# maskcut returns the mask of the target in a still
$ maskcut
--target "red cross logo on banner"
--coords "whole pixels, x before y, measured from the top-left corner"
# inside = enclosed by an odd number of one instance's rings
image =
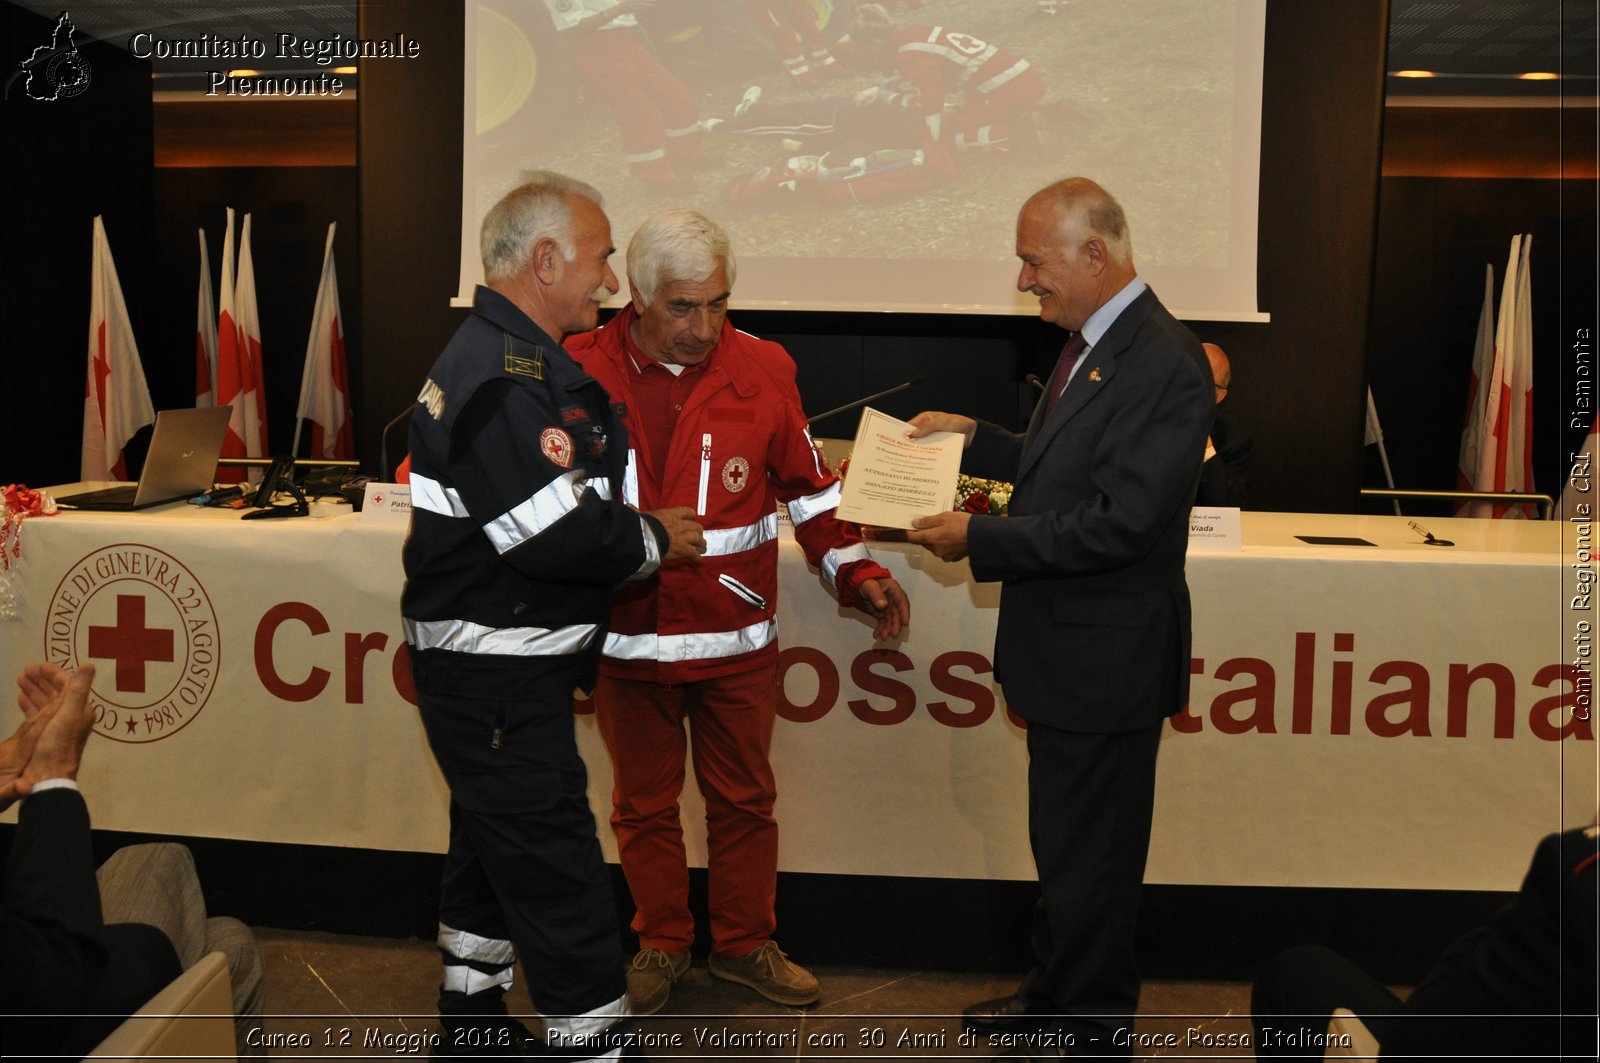
[[[172,662],[174,658],[174,632],[169,629],[150,628],[146,626],[146,599],[141,595],[118,594],[116,598],[116,622],[114,626],[93,626],[89,628],[88,657],[113,659],[115,663],[115,689],[120,692],[144,692],[146,688],[146,665],[151,662]]]
[[[103,545],[65,569],[45,612],[49,619],[42,644],[46,659],[70,671],[84,661],[111,662],[100,669],[89,697],[95,710],[95,730],[101,735],[125,743],[146,743],[170,737],[196,719],[212,695],[221,672],[223,644],[215,610],[204,586],[180,559],[158,548],[138,543],[123,542]]]

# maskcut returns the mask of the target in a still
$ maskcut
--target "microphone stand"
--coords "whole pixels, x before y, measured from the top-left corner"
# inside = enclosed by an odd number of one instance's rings
[[[389,436],[393,429],[408,419],[412,415],[417,403],[414,401],[384,426],[380,439],[380,462],[379,477],[386,482],[392,475],[392,469],[388,462],[388,442]]]
[[[922,383],[925,379],[925,375],[917,374],[903,383],[882,391],[867,396],[808,418],[808,427],[833,416],[859,408],[871,402],[909,389]]]

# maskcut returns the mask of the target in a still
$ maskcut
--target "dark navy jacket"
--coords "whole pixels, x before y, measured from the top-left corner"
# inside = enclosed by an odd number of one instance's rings
[[[439,650],[478,655],[488,662],[567,658],[580,665],[579,681],[586,686],[602,640],[613,588],[627,579],[648,576],[658,567],[665,536],[658,523],[624,504],[622,486],[628,447],[603,389],[506,297],[479,286],[473,310],[429,372],[410,425],[412,524],[403,552],[407,583],[401,603],[406,635],[413,651]]]

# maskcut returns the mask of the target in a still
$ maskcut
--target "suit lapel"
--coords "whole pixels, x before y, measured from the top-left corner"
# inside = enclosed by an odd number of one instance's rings
[[[1115,320],[1099,342],[1085,352],[1083,361],[1053,411],[1045,417],[1046,396],[1037,403],[1027,433],[1017,478],[1020,483],[1047,451],[1053,438],[1106,388],[1116,371],[1118,359],[1130,344],[1139,327],[1149,315],[1155,303],[1153,292],[1146,288]]]

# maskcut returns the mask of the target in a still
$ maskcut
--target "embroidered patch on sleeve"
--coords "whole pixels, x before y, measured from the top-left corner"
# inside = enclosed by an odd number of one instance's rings
[[[545,457],[553,463],[563,468],[571,468],[573,463],[574,449],[572,438],[567,432],[559,428],[551,427],[543,430],[540,435],[540,448]]]

